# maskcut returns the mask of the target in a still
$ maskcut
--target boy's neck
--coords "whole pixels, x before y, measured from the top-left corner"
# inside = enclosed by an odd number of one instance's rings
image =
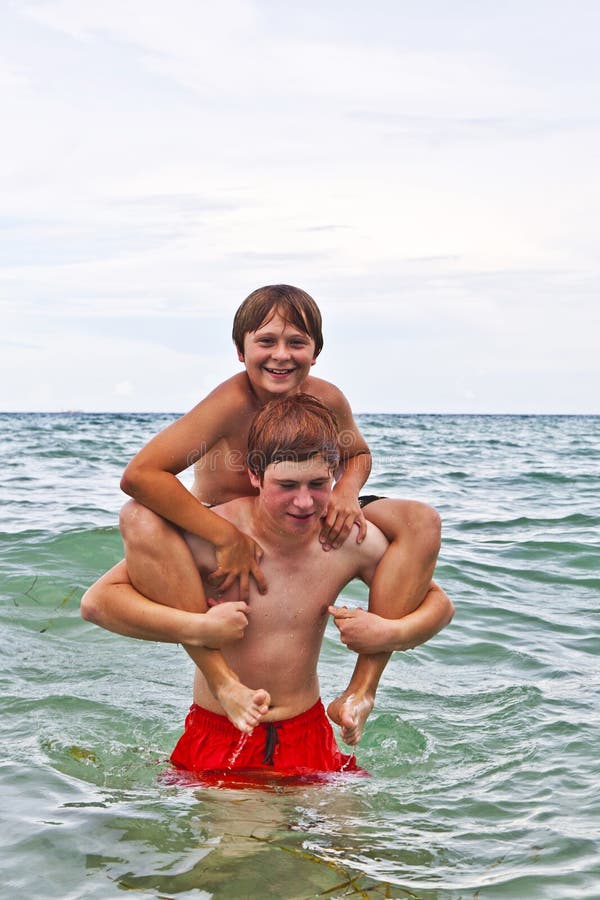
[[[272,393],[254,385],[246,373],[250,390],[258,402],[260,408],[264,407],[269,402],[278,399],[284,399],[293,395],[307,392],[306,385],[310,377],[309,376],[299,385],[288,392],[276,392]]]
[[[315,541],[320,531],[320,521],[315,521],[314,526],[303,534],[291,533],[284,530],[269,514],[261,505],[261,495],[251,498],[252,506],[251,518],[253,536],[259,544],[268,545],[276,548],[278,555],[298,556],[303,554],[308,546]]]

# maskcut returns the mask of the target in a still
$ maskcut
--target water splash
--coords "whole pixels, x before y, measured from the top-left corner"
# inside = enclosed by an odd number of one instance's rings
[[[235,767],[240,756],[243,750],[247,744],[251,734],[241,733],[240,737],[227,760],[224,767],[226,771],[230,771]]]

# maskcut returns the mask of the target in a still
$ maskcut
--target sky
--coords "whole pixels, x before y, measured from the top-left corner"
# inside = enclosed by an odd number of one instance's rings
[[[231,318],[243,298],[260,285],[284,282],[300,286],[314,296],[324,315],[325,348],[312,372],[339,385],[357,413],[600,413],[600,4],[594,0],[372,0],[305,0],[297,6],[273,0],[13,0],[0,4],[0,410],[185,411],[241,367],[231,342]]]

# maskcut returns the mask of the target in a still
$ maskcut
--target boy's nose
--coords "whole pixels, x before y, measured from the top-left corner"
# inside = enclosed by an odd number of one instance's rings
[[[313,501],[310,491],[307,486],[304,486],[299,488],[295,496],[294,500],[296,507],[303,509],[308,509],[312,507]]]
[[[276,345],[273,349],[271,354],[273,358],[280,360],[283,359],[290,359],[290,353],[288,348],[285,343],[281,342]]]

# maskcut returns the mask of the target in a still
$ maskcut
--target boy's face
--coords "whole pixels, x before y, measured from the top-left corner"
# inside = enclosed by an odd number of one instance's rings
[[[240,361],[244,362],[252,386],[259,395],[272,396],[286,396],[299,390],[316,360],[314,340],[308,335],[289,324],[277,310],[273,316],[261,324],[257,331],[247,333],[244,337],[244,354],[237,353]]]
[[[332,486],[332,473],[322,456],[316,455],[306,460],[300,461],[284,461],[270,464],[265,470],[262,483],[257,475],[249,473],[252,485],[259,490],[259,503],[266,520],[280,531],[299,536],[319,531],[320,520],[325,513],[330,498]]]

